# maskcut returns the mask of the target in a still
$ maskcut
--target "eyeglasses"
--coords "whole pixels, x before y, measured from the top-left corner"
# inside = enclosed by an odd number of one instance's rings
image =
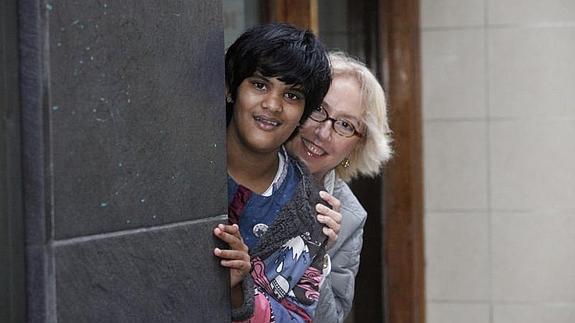
[[[357,131],[351,122],[347,120],[343,119],[339,119],[331,118],[328,113],[322,105],[318,107],[314,108],[309,117],[313,120],[320,123],[330,120],[332,121],[332,126],[336,133],[344,137],[349,138],[353,136],[363,137],[364,135]]]

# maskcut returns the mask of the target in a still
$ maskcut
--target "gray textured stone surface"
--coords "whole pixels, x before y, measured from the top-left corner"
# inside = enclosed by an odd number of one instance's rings
[[[225,157],[224,138],[225,120],[224,105],[223,36],[220,1],[164,1],[160,0],[94,1],[78,1],[67,0],[51,3],[47,9],[49,28],[50,103],[46,107],[49,123],[51,162],[49,169],[53,192],[51,210],[54,217],[54,233],[56,239],[170,223],[212,216],[226,212]]]
[[[11,90],[21,102],[9,105],[19,114],[11,116],[22,140],[9,139],[9,144],[22,150],[12,155],[22,159],[11,164],[22,168],[22,177],[0,172],[0,178],[8,179],[10,192],[22,192],[21,210],[12,212],[25,228],[0,224],[0,232],[23,234],[19,251],[26,254],[25,273],[21,268],[23,291],[17,295],[11,322],[56,322],[229,322],[229,273],[221,267],[211,252],[217,243],[212,236],[212,227],[225,219],[220,215],[226,212],[226,185],[223,43],[221,0],[184,1],[130,0],[120,2],[64,0],[60,1],[10,0],[18,9],[18,30],[10,35],[18,40],[18,60],[12,69],[19,72],[19,91]],[[17,282],[11,275],[11,281],[0,279],[0,285]],[[0,307],[0,321],[4,321],[5,307]],[[5,259],[6,250],[0,247],[0,259]],[[6,209],[5,200],[0,200],[0,209]],[[1,156],[8,149],[0,144]],[[25,267],[21,256],[19,268]]]
[[[230,311],[228,303],[229,279],[228,272],[223,270],[212,253],[215,243],[210,232],[219,220],[197,222],[103,236],[95,236],[58,242],[55,248],[57,310],[58,322],[176,322],[225,322],[230,320]]]

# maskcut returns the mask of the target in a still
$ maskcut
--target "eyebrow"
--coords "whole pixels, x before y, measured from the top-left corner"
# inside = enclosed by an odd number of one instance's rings
[[[300,94],[304,95],[305,93],[305,91],[302,85],[298,85],[294,84],[295,85],[291,85],[289,88],[294,91],[300,92]]]
[[[305,94],[305,90],[302,84],[289,84],[283,83],[291,90],[292,90],[300,92],[300,94],[304,95]],[[259,78],[269,83],[271,83],[271,82],[270,78],[263,75],[259,71],[255,71],[251,77],[254,77]],[[272,77],[278,79],[279,82],[279,77]]]
[[[255,71],[257,72],[255,72],[248,78],[259,78],[267,82],[270,82],[270,79],[267,77],[266,77],[259,72]]]
[[[361,119],[359,119],[354,116],[344,113],[342,115],[338,115],[336,119],[347,119],[355,121],[359,124],[360,122],[361,124]],[[321,103],[324,107],[326,106],[330,108],[332,107],[325,101]],[[330,115],[330,117],[334,117],[332,116]]]

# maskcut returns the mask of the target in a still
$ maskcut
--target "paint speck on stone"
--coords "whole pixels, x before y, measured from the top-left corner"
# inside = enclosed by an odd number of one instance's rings
[[[78,26],[80,29],[84,29],[84,25],[82,24],[80,24],[80,20],[79,19],[75,19],[72,23],[74,25],[78,25]]]
[[[119,162],[121,163],[118,163],[118,167],[123,167],[123,163]]]
[[[46,7],[49,11],[53,10],[53,6],[51,4],[47,3],[46,6]]]
[[[54,106],[53,105],[52,110],[55,111],[59,110],[59,106]]]
[[[101,202],[100,205],[101,208],[104,208],[108,206],[108,203],[106,202]]]
[[[139,201],[142,203],[146,202],[145,201],[145,199],[143,198]]]

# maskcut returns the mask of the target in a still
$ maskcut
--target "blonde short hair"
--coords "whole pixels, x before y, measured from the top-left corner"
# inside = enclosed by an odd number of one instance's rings
[[[374,75],[363,63],[353,58],[342,52],[331,52],[329,55],[332,67],[332,79],[339,77],[350,77],[356,80],[360,84],[362,113],[362,121],[365,126],[365,135],[351,153],[349,157],[349,167],[345,168],[339,164],[335,170],[338,177],[347,182],[360,175],[370,177],[377,176],[381,171],[382,165],[391,157],[392,151],[390,144],[391,140],[390,131],[388,126],[386,98],[383,89]]]

